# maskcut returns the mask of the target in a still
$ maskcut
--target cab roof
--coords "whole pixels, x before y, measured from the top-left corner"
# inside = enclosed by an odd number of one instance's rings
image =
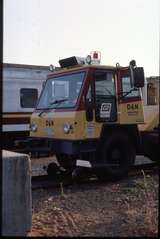
[[[126,69],[129,67],[124,67],[120,66],[117,68],[116,66],[102,65],[77,65],[75,66],[63,68],[60,68],[56,70],[55,71],[48,74],[48,78],[49,78],[55,75],[60,74],[66,73],[74,71],[79,71],[88,69],[92,68],[93,69],[98,69],[111,70],[122,69]]]

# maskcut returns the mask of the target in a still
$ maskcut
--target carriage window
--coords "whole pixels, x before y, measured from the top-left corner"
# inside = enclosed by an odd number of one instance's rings
[[[69,85],[67,81],[59,82],[61,81],[53,81],[52,84],[52,97],[63,97],[67,98],[69,95]]]
[[[27,88],[24,88],[20,89],[20,104],[22,108],[35,108],[37,102],[38,96],[38,91],[37,89]]]

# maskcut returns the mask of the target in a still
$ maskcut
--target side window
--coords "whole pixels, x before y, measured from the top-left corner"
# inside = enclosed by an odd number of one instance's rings
[[[82,83],[81,82],[77,82],[76,89],[76,94],[78,95],[80,91]]]
[[[123,77],[122,78],[122,89],[124,94],[128,92],[132,89],[131,85],[131,81],[130,76],[125,76]],[[139,89],[138,89],[136,90],[135,90],[125,96],[126,97],[135,97],[140,95]]]
[[[34,108],[36,105],[38,97],[38,91],[37,89],[27,88],[21,88],[20,91],[20,104],[22,108]]]
[[[95,90],[96,96],[114,96],[115,94],[114,76],[113,73],[99,72],[96,73],[95,84]]]
[[[86,100],[89,102],[91,102],[91,85],[89,85],[88,91],[86,96]]]

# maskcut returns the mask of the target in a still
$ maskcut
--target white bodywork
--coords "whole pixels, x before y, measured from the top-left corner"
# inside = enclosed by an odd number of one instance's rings
[[[9,64],[3,64],[3,112],[32,112],[34,108],[22,108],[20,105],[20,89],[23,88],[33,88],[38,89],[38,95],[39,97],[41,91],[43,82],[46,80],[47,75],[49,72],[48,67],[32,66],[23,65]]]
[[[23,117],[30,117],[31,113],[33,112],[34,108],[25,108],[21,106],[20,101],[20,90],[23,89],[37,89],[38,91],[38,98],[41,92],[43,83],[46,79],[49,72],[49,67],[45,66],[38,66],[24,65],[12,64],[4,63],[3,66],[3,81],[2,88],[3,86],[2,97],[3,101],[2,102],[2,107],[3,117],[5,120],[16,116],[17,118],[17,122],[15,123],[6,124],[6,123],[2,125],[2,131],[5,132],[25,131],[29,131],[29,124],[23,123],[24,122],[18,123],[19,119]]]

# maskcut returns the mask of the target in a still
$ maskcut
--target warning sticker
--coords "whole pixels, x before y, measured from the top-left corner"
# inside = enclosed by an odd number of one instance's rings
[[[87,122],[87,126],[86,131],[87,137],[93,137],[95,132],[95,128],[93,122]]]
[[[100,117],[103,118],[110,118],[111,110],[111,105],[113,104],[109,103],[102,103],[101,106],[100,113]]]

